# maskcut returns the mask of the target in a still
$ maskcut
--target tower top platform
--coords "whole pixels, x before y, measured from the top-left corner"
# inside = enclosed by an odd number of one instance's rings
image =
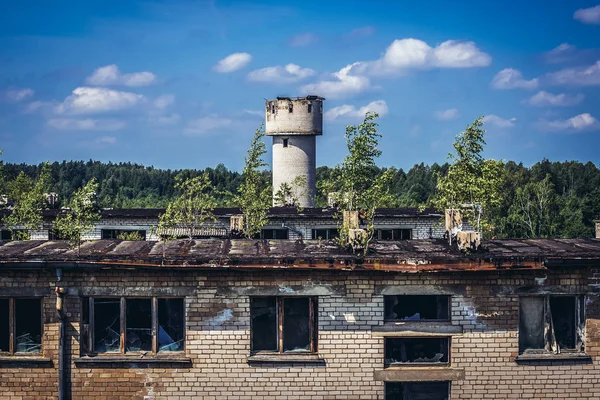
[[[324,98],[314,95],[310,95],[303,97],[286,97],[280,96],[273,100],[266,100],[266,120],[265,131],[267,136],[275,136],[280,135],[284,136],[303,135],[322,135],[323,115],[323,104]]]

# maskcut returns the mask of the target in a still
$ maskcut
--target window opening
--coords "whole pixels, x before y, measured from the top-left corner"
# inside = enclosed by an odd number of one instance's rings
[[[0,301],[0,352],[15,353],[37,353],[41,352],[42,342],[42,327],[43,329],[41,299],[37,298],[2,298]]]
[[[339,231],[336,227],[332,229],[312,229],[312,239],[315,240],[326,240],[333,239],[339,237]]]
[[[450,296],[444,295],[393,295],[389,296],[384,296],[384,310],[385,320],[393,321],[398,320],[408,321],[431,320],[449,320],[449,316]]]
[[[126,302],[126,352],[148,351],[152,351],[152,310],[151,299],[127,299]]]
[[[289,113],[292,113],[293,111],[293,103],[290,102],[288,105],[288,109]]]
[[[385,382],[385,400],[448,400],[450,392],[450,382]]]
[[[311,113],[312,111],[312,104],[309,103],[308,106],[308,113]]]
[[[385,367],[410,363],[429,364],[445,364],[449,362],[449,338],[438,338],[421,337],[417,338],[385,338]]]
[[[262,232],[262,238],[265,239],[279,239],[283,240],[288,239],[288,230],[286,229],[263,229]]]
[[[282,138],[283,143],[283,147],[286,148],[288,147],[289,140],[288,138],[284,138],[283,140]]]
[[[170,298],[166,299],[158,299],[158,352],[171,351],[181,351],[184,347],[185,321],[184,316],[184,299],[180,298]]]
[[[0,352],[10,352],[10,318],[9,303],[9,299],[0,299]]]

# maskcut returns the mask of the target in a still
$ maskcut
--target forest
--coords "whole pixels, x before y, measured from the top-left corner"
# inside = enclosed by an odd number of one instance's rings
[[[600,169],[592,162],[583,163],[576,161],[554,162],[545,159],[529,167],[510,161],[504,163],[503,167],[506,178],[503,183],[501,204],[494,209],[485,211],[493,227],[491,236],[501,238],[566,237],[594,237],[594,219],[600,217]],[[91,160],[86,162],[80,161],[67,161],[50,163],[51,191],[57,193],[60,201],[69,198],[73,192],[85,185],[94,176],[98,182],[97,200],[100,206],[110,208],[163,208],[176,197],[175,178],[180,173],[187,177],[195,177],[207,172],[217,193],[223,193],[217,198],[218,206],[232,206],[231,199],[226,193],[235,193],[243,180],[242,174],[228,169],[222,164],[202,170],[166,170],[129,163],[105,163]],[[449,167],[448,163],[428,165],[420,163],[407,170],[391,168],[393,178],[390,189],[392,195],[388,207],[425,207],[433,205],[438,177],[445,174]],[[43,164],[33,165],[4,163],[5,191],[10,192],[11,186],[21,171],[33,179],[41,174]],[[332,168],[324,166],[317,168],[317,182],[329,179]],[[326,206],[326,196],[320,192],[317,201],[318,206]],[[265,183],[270,182],[270,171],[266,170],[261,172]],[[386,168],[376,168],[374,175],[379,176]]]

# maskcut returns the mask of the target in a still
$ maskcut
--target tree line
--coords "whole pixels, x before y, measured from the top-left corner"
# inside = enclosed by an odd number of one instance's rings
[[[361,192],[370,190],[369,182],[386,186],[375,193],[378,207],[412,207],[451,206],[454,202],[467,201],[464,194],[486,198],[483,216],[489,236],[501,238],[566,237],[590,237],[594,235],[593,220],[600,217],[600,169],[592,162],[583,163],[578,161],[552,162],[545,159],[529,167],[517,162],[491,162],[482,158],[484,131],[477,119],[454,143],[455,153],[448,163],[431,165],[417,164],[406,171],[401,168],[384,168],[376,166],[373,160],[381,153],[371,148],[361,148],[360,140],[348,147],[369,160],[358,164],[349,157],[341,166],[317,168],[318,195],[316,200],[319,207],[327,207],[327,194],[336,188],[348,192],[348,181],[353,176]],[[204,169],[166,170],[129,163],[104,163],[97,161],[67,161],[35,165],[4,163],[2,189],[9,201],[28,191],[40,191],[42,184],[48,192],[58,193],[58,202],[54,207],[64,206],[74,193],[95,178],[96,202],[100,207],[117,208],[165,208],[180,196],[183,182],[197,178],[210,190],[214,207],[241,206],[251,209],[253,205],[243,201],[239,194],[249,190],[256,196],[263,197],[262,204],[270,201],[271,174],[260,159],[265,149],[260,147],[258,159],[249,154],[244,172],[231,171],[222,164]],[[361,137],[355,133],[356,127],[349,127],[347,138]],[[376,135],[376,125],[368,125],[368,135]],[[262,140],[262,136],[255,136],[254,141]],[[359,205],[364,211],[366,204]],[[360,198],[351,201],[360,203]]]

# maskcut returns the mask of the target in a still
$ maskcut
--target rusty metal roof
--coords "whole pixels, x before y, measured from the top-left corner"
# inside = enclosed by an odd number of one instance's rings
[[[352,253],[330,241],[256,240],[234,239],[202,239],[198,240],[174,240],[165,242],[145,241],[98,240],[84,242],[79,250],[71,248],[66,241],[24,241],[0,242],[0,268],[52,266],[115,266],[165,268],[256,268],[276,269],[280,268],[346,270],[378,270],[403,272],[484,271],[512,269],[541,269],[553,266],[600,266],[600,239],[544,239],[488,240],[477,253],[466,254],[452,248],[442,239],[373,242],[366,257]]]

